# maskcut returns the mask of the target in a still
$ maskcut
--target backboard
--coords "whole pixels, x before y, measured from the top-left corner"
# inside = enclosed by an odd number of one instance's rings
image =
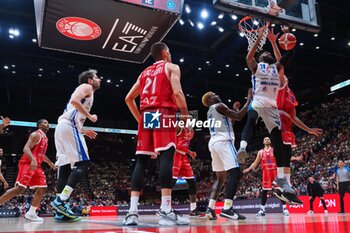
[[[316,32],[320,31],[320,25],[318,15],[318,9],[317,5],[316,0],[299,0],[289,1],[289,7],[277,15],[279,16],[273,16],[269,14],[269,0],[213,0],[215,8],[230,13],[237,14],[245,16],[249,15],[253,17],[256,17],[268,20],[272,23],[281,24],[287,24],[291,27],[307,31]],[[282,5],[288,1],[284,0],[277,0],[277,3]]]

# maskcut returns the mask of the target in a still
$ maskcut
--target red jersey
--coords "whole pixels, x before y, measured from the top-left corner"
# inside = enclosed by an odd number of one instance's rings
[[[170,82],[170,78],[167,73],[166,68],[167,62],[163,61],[158,61],[144,70],[141,75],[140,80],[140,110],[142,111],[146,109],[163,108],[173,109],[173,110],[177,111],[177,107],[175,99],[172,88]]]
[[[41,164],[46,154],[46,152],[48,144],[48,139],[45,134],[44,132],[39,129],[40,130],[34,131],[38,133],[39,133],[41,137],[38,143],[31,149],[32,153],[36,159],[39,166]],[[31,161],[27,156],[26,154],[23,154],[21,159],[20,162],[23,163],[31,163]]]
[[[273,153],[273,149],[272,146],[269,150],[263,149],[262,148],[259,152],[261,156],[261,166],[262,170],[273,170],[277,169],[275,158]]]
[[[186,129],[181,129],[181,130],[177,136],[176,150],[182,152],[184,152],[186,154],[188,152],[190,143],[190,140],[186,137],[188,133]]]
[[[292,122],[290,118],[296,106],[298,106],[298,103],[296,99],[294,94],[287,84],[283,87],[283,88],[278,91],[277,100],[278,109],[280,110],[281,119],[282,125],[282,131],[292,132]]]

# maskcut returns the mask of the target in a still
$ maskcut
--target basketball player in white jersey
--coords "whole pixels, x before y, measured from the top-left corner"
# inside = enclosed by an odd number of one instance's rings
[[[59,221],[70,220],[79,220],[77,216],[71,211],[68,204],[69,198],[74,188],[82,176],[87,172],[89,163],[89,155],[84,136],[95,139],[97,135],[96,131],[84,129],[83,125],[87,117],[92,122],[97,122],[97,115],[90,113],[94,98],[94,92],[99,89],[101,80],[97,75],[97,71],[91,69],[81,73],[79,76],[79,85],[72,94],[64,112],[58,119],[58,124],[55,131],[55,144],[57,152],[57,157],[56,166],[59,167],[58,172],[58,178],[56,186],[57,192],[59,193],[55,200],[51,202],[51,206],[56,210],[55,220]]]
[[[221,121],[221,127],[216,127],[210,128],[211,137],[209,143],[209,149],[211,153],[212,161],[212,169],[216,174],[217,179],[213,185],[208,206],[206,213],[207,217],[211,220],[216,220],[217,218],[215,212],[215,204],[221,190],[227,179],[225,199],[223,210],[221,211],[220,216],[223,217],[237,220],[238,219],[245,219],[245,216],[241,215],[232,209],[233,199],[236,193],[241,175],[239,164],[237,160],[237,152],[234,146],[234,142],[235,138],[231,120],[240,121],[246,113],[249,104],[252,98],[252,90],[249,88],[246,105],[239,111],[231,110],[222,102],[219,96],[212,92],[207,92],[202,98],[203,105],[209,108],[207,115],[209,121]]]
[[[288,193],[291,198],[295,196],[295,191],[291,188],[286,179],[283,168],[287,160],[285,157],[287,157],[283,144],[281,132],[281,122],[276,100],[279,88],[283,87],[285,81],[283,76],[278,73],[283,71],[284,67],[288,65],[294,54],[294,50],[285,54],[277,63],[271,53],[266,51],[261,54],[258,58],[259,63],[257,63],[254,57],[257,49],[258,44],[263,35],[264,29],[261,29],[257,39],[248,53],[246,57],[247,66],[252,71],[253,86],[254,98],[252,102],[252,106],[258,113],[258,114],[263,120],[271,136],[270,137],[274,146],[277,169],[277,176],[274,182],[280,189],[283,192]]]

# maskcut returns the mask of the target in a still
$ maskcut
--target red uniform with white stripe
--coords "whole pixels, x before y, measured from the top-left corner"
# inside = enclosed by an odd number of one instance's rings
[[[273,153],[273,149],[271,146],[269,150],[264,149],[260,150],[259,153],[261,157],[261,162],[262,174],[262,186],[263,190],[271,190],[272,188],[272,183],[276,177],[277,175],[277,168],[275,158]]]
[[[298,106],[298,103],[292,90],[288,87],[288,83],[284,87],[279,90],[277,97],[277,102],[278,108],[280,111],[280,116],[282,125],[281,132],[282,130],[282,135],[283,143],[287,145],[291,145],[292,147],[296,147],[295,136],[292,130],[292,123],[291,116],[296,106]]]
[[[40,134],[40,139],[38,143],[31,149],[32,153],[36,159],[37,163],[37,168],[33,171],[30,170],[31,161],[26,154],[23,154],[19,162],[18,167],[18,174],[16,180],[16,184],[26,188],[28,187],[32,189],[40,187],[47,187],[46,181],[46,177],[42,168],[41,169],[41,164],[46,154],[48,144],[48,140],[44,132],[40,130],[34,131]]]
[[[187,129],[181,129],[181,130],[177,136],[177,138],[176,151],[174,155],[173,168],[172,172],[173,174],[173,178],[177,179],[177,178],[181,177],[185,179],[187,179],[194,178],[194,174],[188,157],[187,154],[189,150],[190,140],[186,138]]]
[[[138,130],[138,140],[136,154],[141,154],[154,155],[171,147],[172,146],[176,147],[176,130],[173,124],[169,122],[176,122],[176,115],[177,107],[173,91],[171,86],[169,74],[167,72],[166,67],[168,63],[164,61],[158,61],[143,71],[139,80],[140,84],[140,104],[141,118]],[[157,112],[158,111],[161,115],[155,119],[159,122],[159,128],[149,128],[144,119],[146,115]]]

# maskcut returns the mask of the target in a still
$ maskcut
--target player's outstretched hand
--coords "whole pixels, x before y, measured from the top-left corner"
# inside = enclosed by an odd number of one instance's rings
[[[193,159],[195,159],[197,155],[197,153],[193,151],[188,151],[189,156]]]
[[[318,137],[322,135],[323,131],[322,129],[318,128],[311,128],[309,132],[307,133],[314,135]]]
[[[272,43],[276,43],[278,37],[280,33],[274,34],[274,30],[273,28],[268,30],[268,34],[267,37],[271,44]]]
[[[250,172],[250,169],[248,168],[246,169],[245,170],[244,168],[243,173],[246,174]]]
[[[3,127],[5,127],[9,125],[11,120],[9,119],[11,118],[1,116],[2,123]]]
[[[98,135],[95,131],[91,130],[83,130],[82,133],[86,136],[91,139],[96,139],[97,135]]]

